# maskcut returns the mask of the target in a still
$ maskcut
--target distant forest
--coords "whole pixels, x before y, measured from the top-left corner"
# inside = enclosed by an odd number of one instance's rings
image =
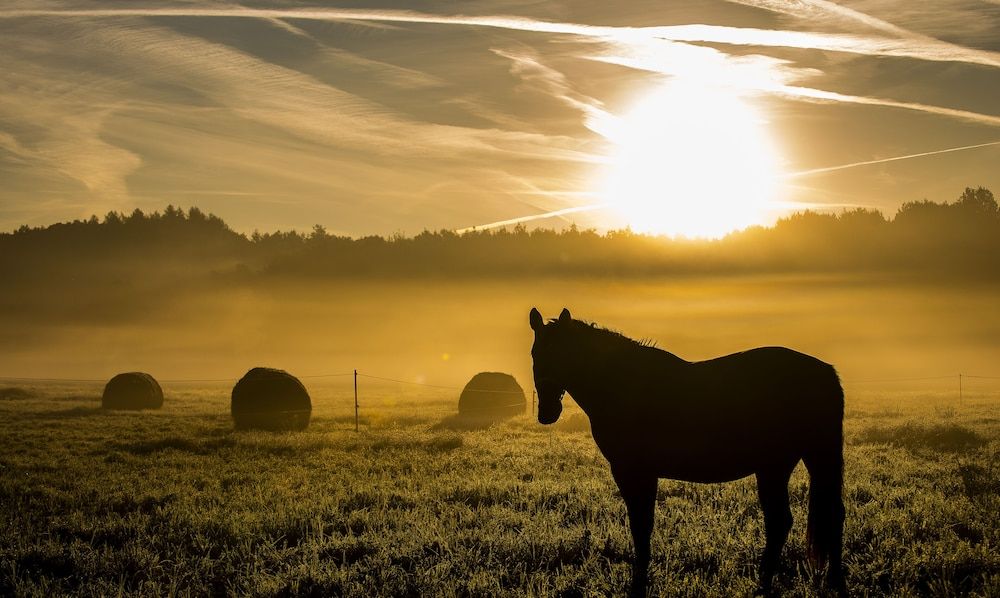
[[[710,242],[641,235],[625,230],[603,233],[571,227],[561,231],[517,227],[457,234],[447,230],[404,236],[354,238],[331,235],[319,224],[310,232],[236,233],[222,219],[193,207],[185,211],[170,205],[162,212],[109,213],[105,216],[0,234],[0,274],[7,283],[42,283],[47,287],[61,281],[130,285],[198,279],[235,282],[271,279],[404,278],[408,277],[497,278],[543,276],[645,277],[678,275],[801,272],[834,273],[878,273],[991,280],[1000,279],[1000,215],[994,193],[983,188],[968,188],[953,202],[918,201],[904,204],[890,220],[872,209],[854,209],[835,214],[801,212],[782,219],[771,227],[753,227]]]

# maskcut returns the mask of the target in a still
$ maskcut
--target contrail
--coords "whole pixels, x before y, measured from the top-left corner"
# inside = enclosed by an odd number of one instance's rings
[[[531,215],[498,221],[480,225],[458,229],[454,232],[461,234],[475,230],[483,230],[488,229],[542,219],[560,216],[573,213],[597,210],[612,205],[606,202],[604,203],[590,204],[582,206],[573,207]]]
[[[836,171],[863,166],[890,162],[986,147],[1000,145],[1000,140],[977,144],[943,149],[886,158],[842,164],[834,166],[810,169],[787,174],[781,178],[795,178]],[[456,233],[460,234],[475,230],[484,230],[514,224],[549,218],[567,214],[597,210],[613,206],[613,202],[602,202],[552,211],[488,223],[456,230]]]
[[[851,95],[804,87],[787,85],[761,86],[760,90],[783,94],[795,98],[801,98],[807,101],[851,103],[904,109],[940,115],[995,126],[1000,126],[1000,116],[984,114],[962,110],[918,103],[897,101],[888,99]]]
[[[918,153],[900,156],[856,162],[834,166],[811,169],[792,173],[785,175],[785,178],[794,178],[835,171],[861,166],[884,163],[914,158],[961,151],[990,146],[1000,145],[1000,140],[990,142]]]

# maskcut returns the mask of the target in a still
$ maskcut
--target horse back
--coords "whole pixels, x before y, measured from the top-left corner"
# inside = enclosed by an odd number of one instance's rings
[[[836,370],[830,365],[812,356],[782,347],[763,347],[691,364],[688,372],[678,377],[677,386],[665,391],[674,396],[666,402],[672,403],[679,417],[733,426],[750,425],[785,432],[789,430],[777,430],[782,426],[804,429],[826,425],[843,417],[843,393]]]
[[[662,363],[658,372],[650,363],[644,364],[647,377],[636,376],[620,406],[619,417],[609,418],[606,424],[591,420],[595,438],[611,461],[618,452],[623,459],[654,461],[661,476],[696,481],[719,481],[739,478],[754,472],[763,461],[797,457],[817,435],[840,432],[843,413],[843,393],[836,372],[832,366],[812,356],[782,347],[763,347],[700,362]]]

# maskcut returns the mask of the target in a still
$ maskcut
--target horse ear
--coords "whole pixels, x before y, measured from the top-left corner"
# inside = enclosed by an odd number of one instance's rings
[[[532,308],[532,309],[529,315],[529,321],[531,328],[537,332],[539,330],[544,326],[544,322],[541,314],[536,308]]]
[[[572,320],[572,316],[567,308],[564,308],[561,312],[559,318],[559,322],[567,322]]]

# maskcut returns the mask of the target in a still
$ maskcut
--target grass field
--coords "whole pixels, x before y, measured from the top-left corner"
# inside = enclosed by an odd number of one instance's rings
[[[99,385],[0,386],[0,595],[99,595],[598,596],[619,593],[628,584],[630,545],[623,506],[603,459],[595,449],[586,419],[569,401],[559,425],[540,427],[529,415],[485,428],[466,427],[454,419],[458,393],[394,385],[364,386],[360,434],[354,432],[352,393],[344,379],[335,383],[308,385],[314,400],[313,420],[307,431],[294,433],[234,432],[228,412],[228,385],[167,385],[165,408],[150,413],[108,412],[99,408]],[[1000,389],[969,389],[960,403],[953,391],[849,390],[846,423],[846,563],[849,585],[855,595],[1000,596]],[[754,591],[757,556],[764,543],[753,478],[710,486],[661,480],[653,542],[652,593],[665,596],[739,596]],[[803,552],[808,478],[800,465],[791,482],[794,526],[776,584],[788,597],[819,594]]]

